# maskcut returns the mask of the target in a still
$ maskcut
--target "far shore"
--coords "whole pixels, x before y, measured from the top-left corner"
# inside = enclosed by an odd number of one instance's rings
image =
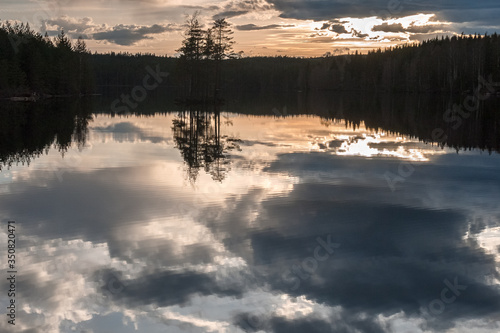
[[[44,94],[40,95],[35,93],[28,96],[18,96],[4,97],[0,97],[0,100],[6,100],[16,102],[36,102],[42,100],[50,99],[55,98],[64,98],[75,97],[94,96],[98,96],[102,94],[96,94],[98,93],[90,94],[76,94],[54,95]]]

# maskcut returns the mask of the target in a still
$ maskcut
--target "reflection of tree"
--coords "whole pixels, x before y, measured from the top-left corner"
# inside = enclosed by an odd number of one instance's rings
[[[240,140],[221,135],[221,116],[219,110],[211,111],[190,110],[179,113],[176,119],[173,120],[173,130],[176,147],[180,150],[188,168],[188,177],[192,182],[196,181],[198,175],[199,169],[203,168],[206,172],[210,174],[215,181],[221,182],[225,177],[230,168],[230,160],[228,159],[227,152],[235,148],[241,150],[238,144]]]
[[[33,159],[47,153],[51,147],[57,149],[63,156],[75,141],[80,150],[85,146],[88,130],[88,123],[92,118],[90,105],[85,101],[81,100],[76,101],[62,100],[50,104],[42,103],[13,103],[5,105],[0,111],[0,169],[17,164],[29,165]]]

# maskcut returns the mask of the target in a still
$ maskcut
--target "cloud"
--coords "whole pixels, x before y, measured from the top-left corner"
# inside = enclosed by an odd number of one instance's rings
[[[391,315],[402,312],[411,317],[421,317],[421,308],[428,306],[432,300],[439,297],[439,291],[444,288],[444,278],[452,281],[456,276],[461,285],[466,285],[468,289],[453,306],[448,306],[440,318],[426,318],[428,324],[436,328],[452,327],[457,320],[471,316],[481,317],[487,313],[491,315],[500,304],[500,296],[495,288],[481,281],[486,270],[495,271],[495,259],[474,245],[467,245],[462,237],[468,226],[463,216],[451,211],[439,212],[386,205],[375,205],[358,202],[351,207],[342,200],[343,193],[359,191],[345,186],[333,193],[324,185],[301,185],[287,199],[287,203],[272,200],[264,206],[268,220],[276,222],[267,228],[281,230],[281,235],[269,232],[252,235],[252,244],[255,264],[270,267],[269,278],[275,290],[297,296],[304,295],[307,299],[332,307],[341,306],[347,317],[354,317],[360,313],[366,313],[369,318],[380,314]],[[341,245],[334,257],[326,263],[319,263],[313,275],[306,273],[295,292],[290,284],[283,279],[283,273],[306,258],[309,252],[304,250],[313,247],[315,235],[331,234]],[[462,265],[475,265],[477,273],[466,273]],[[291,231],[286,233],[282,228],[286,224]],[[302,219],[307,219],[307,226],[301,225]],[[455,257],[456,250],[461,252],[460,258]],[[329,200],[318,199],[329,195]],[[414,247],[426,243],[426,247]]]
[[[213,16],[214,19],[235,17],[239,16],[244,15],[250,12],[260,11],[264,11],[273,9],[273,5],[269,4],[266,0],[242,0],[240,1],[231,1],[220,8],[221,12],[218,13]]]
[[[410,25],[406,30],[407,32],[414,33],[429,33],[445,31],[449,31],[449,25],[443,24],[431,24],[429,25],[423,25],[419,26],[415,25]]]
[[[379,25],[375,25],[372,29],[372,31],[391,32],[395,33],[404,32],[406,31],[402,24],[400,23],[396,23],[390,24],[386,22],[383,23]]]
[[[428,33],[422,34],[417,33],[410,36],[410,40],[422,42],[423,41],[429,40],[430,36]],[[453,33],[447,32],[445,33],[438,33],[432,34],[432,38],[437,38],[450,37],[454,34]]]
[[[195,294],[202,295],[236,296],[241,297],[244,291],[240,289],[224,288],[218,283],[214,274],[208,274],[190,271],[164,271],[162,272],[142,275],[138,278],[133,280],[124,280],[122,281],[126,288],[120,293],[116,293],[116,298],[127,303],[127,307],[134,307],[138,305],[151,304],[156,305],[161,307],[175,305],[184,306]],[[158,286],[165,286],[159,289]]]
[[[130,139],[133,135],[141,142],[148,141],[154,143],[159,143],[169,141],[165,138],[160,136],[150,135],[149,133],[129,122],[120,122],[105,127],[99,126],[92,128],[96,132],[112,133],[114,141],[121,142],[125,139]]]
[[[128,45],[133,45],[142,40],[153,39],[150,35],[155,34],[160,34],[166,32],[178,30],[171,25],[161,25],[155,24],[151,26],[122,25],[118,25],[112,28],[111,30],[102,32],[94,33],[91,39],[98,40],[104,40],[121,45],[130,46]]]
[[[246,10],[229,10],[217,14],[213,16],[213,19],[228,18],[230,18],[247,14],[250,11]]]
[[[280,17],[307,20],[313,20],[317,21],[337,19],[349,17],[354,18],[376,17],[384,19],[393,18],[399,18],[417,14],[436,14],[439,19],[444,22],[469,23],[476,27],[485,26],[500,28],[498,18],[500,15],[500,2],[493,0],[488,0],[476,2],[465,0],[454,1],[444,0],[399,1],[375,0],[361,0],[354,2],[341,0],[317,1],[285,0],[269,0],[269,3],[273,4],[275,9],[281,12]]]
[[[274,333],[292,333],[309,332],[314,333],[331,332],[346,333],[355,332],[378,333],[384,333],[385,331],[375,317],[360,318],[359,316],[351,315],[346,313],[338,319],[330,320],[313,315],[308,316],[304,318],[292,319],[281,317],[274,317],[269,321],[269,325]]]
[[[285,27],[292,27],[295,25],[286,25],[274,24],[262,26],[258,26],[254,24],[246,24],[244,25],[237,25],[235,28],[238,30],[245,31],[260,30],[275,29]]]
[[[496,1],[481,1],[479,2],[466,2],[465,5],[462,1],[457,7],[462,7],[465,9],[457,8],[452,8],[448,9],[446,8],[436,11],[436,16],[438,20],[456,23],[462,23],[470,28],[474,28],[474,26],[489,26],[499,28],[500,22],[499,24],[498,18],[500,15],[500,3]],[[466,7],[470,7],[466,11]]]
[[[327,29],[338,34],[347,33],[349,33],[348,32],[343,24],[335,23],[331,23],[331,22],[329,23],[324,23],[321,28],[321,30],[325,30]]]
[[[308,43],[330,43],[334,41],[335,39],[335,38],[327,36],[324,36],[310,35],[308,40],[305,41]]]
[[[79,19],[66,16],[62,16],[56,19],[43,20],[41,28],[42,32],[47,31],[55,32],[64,29],[65,32],[72,37],[75,38],[81,35],[87,39],[92,39],[102,41],[106,41],[120,45],[128,46],[133,45],[142,40],[154,39],[151,35],[157,35],[165,32],[176,31],[180,28],[173,24],[135,25],[127,25],[121,24],[110,27],[106,25],[98,25],[93,22],[92,18],[88,17]]]
[[[365,38],[369,36],[368,34],[364,33],[362,33],[362,32],[355,29],[351,29],[351,33],[353,37],[360,38]]]
[[[401,23],[394,23],[390,24],[386,22],[379,25],[375,25],[372,29],[372,31],[376,31],[394,33],[403,33],[407,32],[412,33],[429,33],[439,31],[448,30],[449,26],[445,24],[436,24],[420,25],[416,25],[412,24],[405,29]]]
[[[500,307],[500,296],[497,286],[485,277],[484,271],[496,271],[495,257],[483,249],[472,236],[495,222],[471,223],[469,217],[483,211],[498,217],[499,187],[490,185],[500,182],[497,157],[475,154],[449,154],[418,165],[418,170],[395,194],[387,188],[383,175],[389,170],[397,170],[402,160],[394,158],[364,158],[315,153],[282,153],[282,145],[276,148],[279,154],[272,154],[272,145],[248,145],[263,148],[274,157],[255,178],[247,177],[246,170],[238,169],[248,183],[233,179],[226,186],[237,183],[242,192],[231,194],[227,186],[223,188],[225,196],[218,197],[214,191],[206,202],[197,200],[202,186],[193,192],[179,183],[178,162],[171,171],[148,166],[167,159],[167,149],[159,145],[118,144],[112,140],[100,145],[102,132],[147,136],[151,124],[140,126],[130,121],[106,119],[92,129],[93,145],[84,155],[100,168],[66,172],[62,182],[53,177],[40,185],[47,173],[36,165],[27,170],[32,177],[23,177],[21,171],[0,202],[1,217],[15,216],[22,224],[23,243],[18,250],[25,259],[23,266],[27,274],[20,280],[23,302],[32,312],[29,317],[56,318],[50,327],[36,326],[39,332],[47,332],[64,318],[84,322],[101,310],[138,316],[145,312],[154,319],[163,318],[155,310],[179,315],[160,322],[169,330],[173,320],[185,325],[189,319],[218,321],[221,316],[230,316],[234,325],[248,331],[258,331],[248,326],[248,317],[265,303],[290,297],[298,304],[302,298],[312,311],[292,309],[289,313],[265,312],[260,323],[265,332],[375,332],[406,331],[386,324],[381,318],[416,319],[422,328],[411,332],[446,330],[469,318],[477,328]],[[318,237],[328,236],[341,245],[327,261],[317,263],[317,268],[292,291],[282,274],[313,256]],[[453,281],[455,277],[468,288],[438,316],[423,317],[420,310],[442,294],[444,278]],[[91,294],[106,292],[93,285],[106,286],[114,275],[123,285],[106,307],[99,308]],[[254,309],[237,310],[236,302],[252,302],[248,294],[260,288],[265,289]],[[298,181],[270,196],[269,189],[275,188],[280,176]],[[119,166],[133,156],[141,158],[136,167]],[[330,311],[324,317],[314,310],[319,304]],[[100,153],[110,155],[110,160],[97,160]],[[46,266],[55,262],[61,263],[57,271]],[[224,268],[236,273],[234,278],[224,274]],[[330,141],[334,149],[346,141]],[[4,246],[7,238],[3,231],[0,240]],[[259,159],[242,155],[254,164]],[[277,130],[271,141],[282,138]],[[182,211],[181,205],[187,205],[188,214]],[[111,153],[103,146],[111,146],[115,154]],[[198,235],[198,228],[209,232]],[[179,331],[192,331],[190,326]]]
[[[62,16],[55,19],[50,19],[42,21],[42,25],[41,30],[43,32],[47,31],[48,26],[54,26],[60,29],[64,29],[65,32],[68,33],[82,34],[96,26],[90,17],[85,17],[80,19],[74,18],[67,16]]]

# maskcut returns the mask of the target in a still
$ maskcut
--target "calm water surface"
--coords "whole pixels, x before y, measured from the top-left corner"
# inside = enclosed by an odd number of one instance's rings
[[[0,180],[1,258],[2,267],[0,332],[443,332],[500,332],[500,158],[489,126],[498,126],[489,118],[478,126],[477,119],[465,119],[460,129],[444,129],[452,141],[444,145],[428,143],[432,131],[437,125],[423,116],[425,106],[408,121],[386,115],[375,125],[376,114],[361,115],[344,106],[331,107],[343,113],[328,117],[310,106],[275,103],[276,108],[251,106],[252,113],[226,107],[219,114],[155,109],[147,115],[113,115],[99,106],[79,106],[58,111],[52,106],[41,106],[34,110],[4,110]],[[6,321],[5,310],[8,304],[6,274],[7,220],[16,220],[17,311],[15,328]]]

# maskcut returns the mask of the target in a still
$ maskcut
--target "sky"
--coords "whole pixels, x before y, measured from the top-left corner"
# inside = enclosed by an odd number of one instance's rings
[[[207,27],[215,18],[224,17],[233,25],[236,52],[243,51],[245,56],[268,55],[319,56],[328,52],[335,54],[389,47],[397,44],[420,41],[438,36],[456,34],[492,33],[500,30],[500,2],[496,0],[274,0],[235,0],[217,1],[195,0],[2,0],[0,11],[0,20],[29,22],[33,29],[55,36],[62,28],[73,38],[84,37],[90,49],[99,52],[120,51],[133,52],[147,52],[163,55],[174,56],[182,40],[186,16],[199,11],[201,20]]]
[[[72,38],[84,37],[91,51],[104,52],[146,52],[174,56],[182,41],[186,17],[198,11],[202,22],[207,26],[216,18],[225,17],[231,24],[234,31],[235,52],[243,51],[245,56],[270,55],[321,56],[328,52],[332,54],[343,54],[356,51],[365,52],[371,49],[390,47],[398,44],[415,42],[444,35],[477,33],[481,34],[500,31],[500,2],[493,0],[470,1],[466,0],[240,0],[213,1],[199,0],[2,0],[0,11],[0,20],[29,22],[35,30],[54,36],[63,28]]]

